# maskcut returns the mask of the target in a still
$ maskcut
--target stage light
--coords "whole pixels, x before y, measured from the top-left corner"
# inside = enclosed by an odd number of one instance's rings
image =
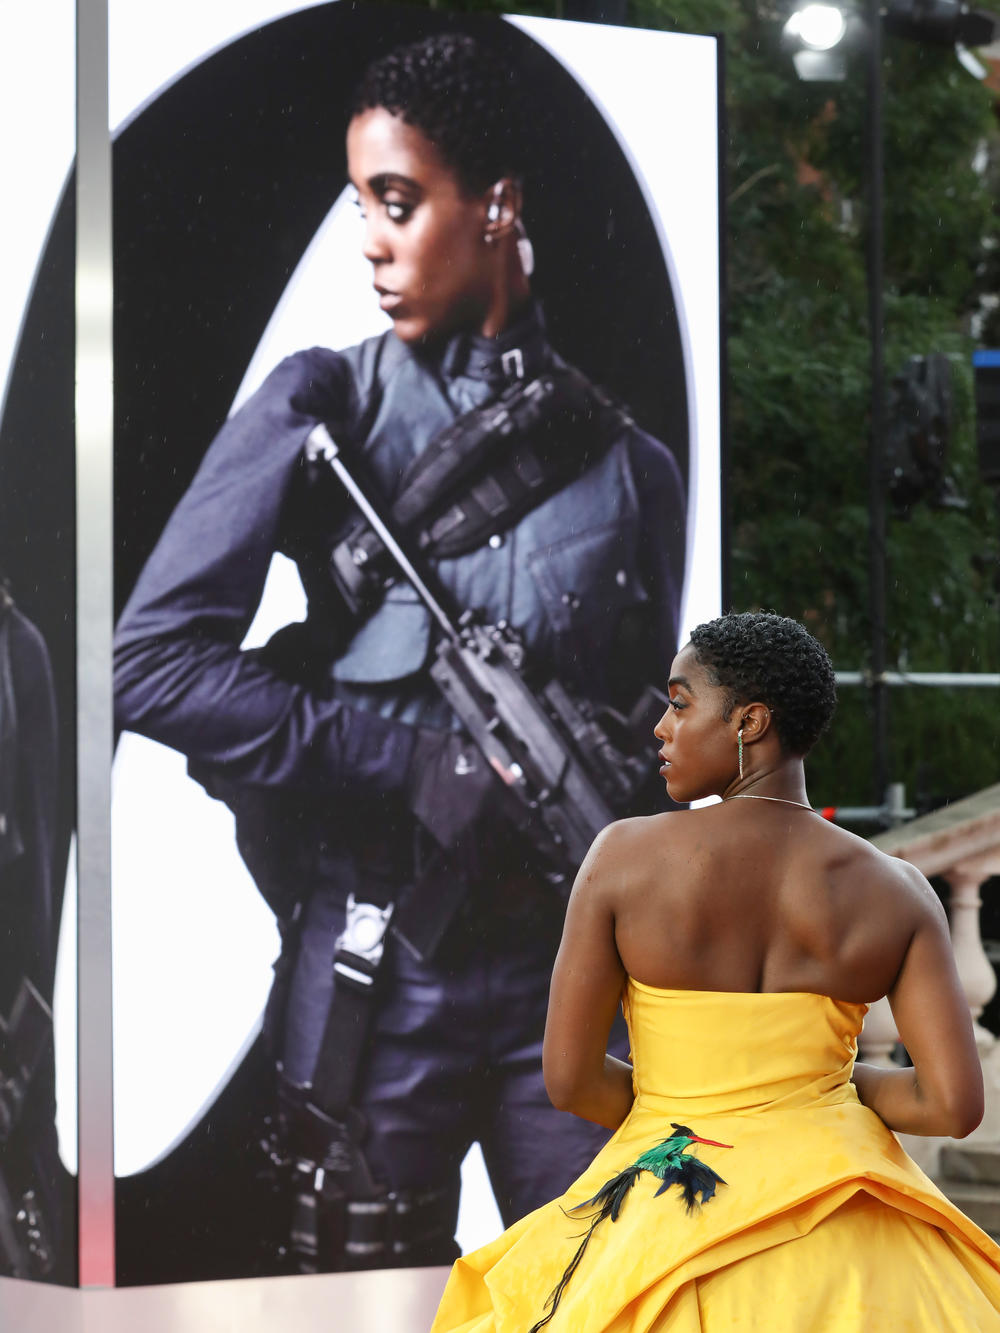
[[[990,45],[1000,30],[1000,20],[997,15],[988,11],[974,8],[957,0],[888,0],[883,15],[883,25],[887,32],[907,38],[943,45],[960,45],[964,47],[976,47]]]
[[[962,65],[977,78],[984,78],[987,72],[968,48],[988,46],[1000,36],[1000,16],[988,10],[974,8],[962,0],[884,0],[884,4],[874,6],[885,32],[899,37],[953,47]],[[790,54],[799,78],[805,81],[839,81],[845,78],[848,51],[872,39],[856,4],[845,4],[808,3],[799,5],[786,21],[782,30],[781,44]]]
[[[927,355],[910,357],[891,382],[886,405],[883,459],[885,485],[899,517],[907,517],[914,505],[922,501],[934,508],[967,509],[969,503],[958,493],[954,481],[945,471],[950,438],[953,432],[952,371],[950,359],[939,351]]]
[[[820,3],[810,3],[793,13],[785,27],[790,36],[796,36],[808,48],[818,51],[827,51],[836,46],[842,39],[846,30],[845,16],[839,7]]]
[[[796,8],[784,25],[781,39],[782,45],[791,55],[798,77],[804,81],[840,81],[846,76],[846,48],[850,45],[851,30],[857,23],[857,16],[835,4],[809,3]]]

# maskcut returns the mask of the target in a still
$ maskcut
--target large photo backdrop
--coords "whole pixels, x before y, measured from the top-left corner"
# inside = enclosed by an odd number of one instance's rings
[[[388,486],[449,422],[564,360],[599,390],[564,438],[588,440],[584,464],[468,550],[431,561],[457,610],[482,607],[520,632],[539,681],[552,672],[578,696],[628,712],[641,684],[659,685],[685,628],[721,610],[717,53],[715,40],[531,19],[484,20],[380,7],[237,5],[227,23],[219,4],[170,23],[173,45],[138,32],[126,7],[111,6],[111,108],[114,145],[116,590],[121,621],[118,690],[123,727],[113,774],[114,1008],[118,1279],[123,1284],[309,1270],[294,1218],[305,1205],[284,1164],[311,1160],[296,1127],[324,1025],[348,896],[400,910],[386,936],[373,1007],[337,1021],[371,1025],[353,1076],[351,1135],[369,1184],[418,1206],[420,1240],[397,1230],[343,1248],[343,1210],[322,1226],[316,1268],[437,1264],[481,1241],[576,1169],[596,1147],[544,1104],[537,1052],[562,900],[550,862],[488,802],[471,847],[405,810],[391,756],[409,754],[406,727],[444,734],[453,724],[429,680],[434,635],[402,579],[320,650],[283,626],[315,623],[330,599],[315,559],[351,520],[337,491],[298,503],[303,421],[324,420],[360,451],[374,486]],[[381,172],[357,179],[370,140],[344,153],[355,88],[364,70],[400,45],[454,32],[472,34],[512,87],[476,114],[511,124],[511,192],[494,185],[498,247],[512,207],[533,247],[532,292],[498,381],[488,383],[490,350],[457,320],[407,343],[405,299],[371,289],[403,262],[370,219],[381,211],[397,226],[419,201],[389,192]],[[416,106],[417,160],[474,193],[461,141],[421,159],[427,115]],[[284,389],[268,373],[299,348],[344,349],[365,343],[361,354],[316,354],[298,388]],[[436,950],[403,925],[453,897]],[[445,769],[449,781],[479,761],[465,750]],[[628,809],[657,808],[646,783]],[[459,267],[454,246],[429,276]],[[279,702],[262,722],[262,693]],[[319,383],[323,404],[300,406]]]
[[[42,11],[0,5],[0,171],[18,205],[8,211],[0,260],[0,1276],[72,1284],[76,1279],[77,1039],[74,822],[75,818],[75,558],[73,157],[75,145],[75,14],[72,2],[56,0]]]

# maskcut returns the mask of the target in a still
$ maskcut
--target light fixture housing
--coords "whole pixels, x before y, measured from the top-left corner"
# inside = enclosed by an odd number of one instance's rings
[[[845,15],[838,5],[824,3],[807,3],[792,13],[786,25],[786,32],[792,37],[796,37],[806,48],[818,51],[827,51],[838,45],[845,35],[846,27]]]
[[[883,17],[884,30],[900,37],[947,46],[959,44],[965,47],[989,46],[1000,32],[1000,16],[986,10],[974,8],[958,0],[887,0]]]
[[[866,30],[865,22],[849,0],[841,4],[808,1],[798,4],[784,25],[781,38],[782,47],[791,55],[798,77],[805,81],[841,81],[846,77],[847,55]],[[991,45],[1000,35],[1000,15],[988,10],[975,8],[961,0],[884,0],[882,23],[884,31],[895,36],[945,46],[954,46],[963,65],[981,79],[985,73],[967,49]]]
[[[863,27],[863,21],[851,6],[837,4],[804,3],[797,6],[784,25],[780,44],[791,56],[798,77],[804,81],[841,81],[846,77],[847,56]]]

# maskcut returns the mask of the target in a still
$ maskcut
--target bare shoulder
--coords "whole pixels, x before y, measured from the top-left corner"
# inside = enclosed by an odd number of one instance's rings
[[[906,905],[920,918],[945,922],[946,915],[940,900],[925,876],[917,867],[906,861],[872,848],[881,869],[886,890],[902,905]]]
[[[846,830],[830,826],[832,841],[831,871],[864,897],[873,909],[881,904],[898,918],[909,918],[914,924],[926,919],[944,920],[944,912],[937,895],[922,872],[906,860],[886,854],[861,837]]]
[[[616,821],[606,826],[594,840],[581,867],[580,875],[594,876],[606,874],[614,871],[619,861],[634,854],[637,848],[649,841],[652,835],[649,826],[659,820],[662,816],[641,816]]]
[[[594,841],[578,873],[575,891],[604,895],[613,903],[620,903],[624,895],[645,892],[650,883],[663,880],[665,871],[690,858],[698,815],[707,812],[679,810],[619,820],[607,826]]]
[[[684,841],[691,831],[691,820],[698,812],[686,810],[676,810],[645,816],[638,816],[619,820],[609,825],[599,834],[590,851],[599,850],[601,855],[631,854],[641,847],[652,846],[663,848],[675,846]]]
[[[619,820],[605,828],[592,845],[591,852],[603,858],[632,857],[645,853],[659,860],[687,855],[694,849],[716,844],[727,835],[727,818],[720,813],[722,803],[715,803],[698,809],[681,809]]]

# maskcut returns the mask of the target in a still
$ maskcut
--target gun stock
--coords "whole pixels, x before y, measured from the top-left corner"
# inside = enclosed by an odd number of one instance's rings
[[[388,553],[444,632],[430,675],[475,744],[528,812],[528,829],[540,851],[559,868],[559,878],[577,868],[597,834],[616,817],[610,800],[625,802],[640,782],[646,767],[618,750],[593,716],[585,716],[558,682],[553,681],[538,697],[524,680],[522,646],[506,624],[486,625],[482,618],[467,610],[456,624],[429,578],[419,570],[344,463],[340,449],[322,423],[310,433],[306,455],[329,464]]]
[[[549,715],[508,658],[497,638],[498,631],[465,617],[459,643],[446,640],[439,645],[437,660],[431,670],[433,679],[480,750],[532,816],[530,823],[540,850],[564,870],[577,868],[597,834],[616,817]]]

